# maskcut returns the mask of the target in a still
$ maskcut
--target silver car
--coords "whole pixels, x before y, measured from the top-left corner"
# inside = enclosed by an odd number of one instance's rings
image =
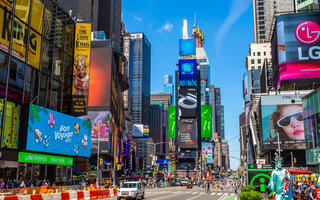
[[[142,199],[144,199],[145,190],[141,182],[122,182],[120,185],[119,192],[118,190],[118,195],[117,199],[119,200],[123,198],[126,199],[135,199],[135,200],[139,198]]]

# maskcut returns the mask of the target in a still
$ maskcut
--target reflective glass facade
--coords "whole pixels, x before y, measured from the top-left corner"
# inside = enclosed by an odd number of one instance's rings
[[[304,120],[305,139],[306,141],[306,160],[307,164],[320,164],[320,91],[318,90],[317,90],[308,95],[303,98],[302,97],[302,101]]]
[[[16,141],[11,141],[10,144],[4,144],[5,137],[4,134],[14,134],[18,135],[20,122],[19,122],[21,106],[26,103],[33,103],[50,109],[69,114],[71,88],[72,80],[73,50],[74,36],[74,22],[64,10],[51,0],[16,0],[15,4],[9,0],[0,1],[0,15],[3,20],[0,20],[0,27],[2,34],[0,38],[0,113],[1,118],[0,129],[3,137],[2,144],[2,148],[17,148]],[[16,125],[16,132],[6,133],[6,126],[11,126]],[[2,127],[1,124],[6,124]]]

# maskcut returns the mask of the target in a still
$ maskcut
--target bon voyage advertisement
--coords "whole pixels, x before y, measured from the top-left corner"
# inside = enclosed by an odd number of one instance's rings
[[[29,111],[29,115],[27,137],[27,143],[26,150],[44,152],[77,156],[90,157],[91,151],[91,122],[90,122],[77,118],[42,107],[36,105],[30,104]]]

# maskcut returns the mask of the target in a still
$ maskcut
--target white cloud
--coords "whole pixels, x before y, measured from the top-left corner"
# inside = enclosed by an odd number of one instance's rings
[[[173,25],[170,23],[168,22],[159,29],[156,31],[161,32],[165,31],[169,32],[173,29]]]
[[[215,42],[218,49],[220,48],[223,42],[224,38],[224,37],[230,30],[237,21],[246,13],[249,8],[251,4],[252,0],[233,0],[231,4],[230,10],[228,15],[224,21],[220,26],[218,30],[218,32],[215,39]]]
[[[142,21],[142,18],[137,16],[134,16],[134,19],[137,21]]]

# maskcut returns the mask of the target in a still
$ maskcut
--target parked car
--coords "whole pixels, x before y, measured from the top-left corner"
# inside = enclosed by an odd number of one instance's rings
[[[118,195],[117,199],[119,200],[124,198],[125,199],[135,199],[135,200],[139,198],[144,199],[145,190],[141,182],[122,182],[120,185],[119,192],[118,190]]]

